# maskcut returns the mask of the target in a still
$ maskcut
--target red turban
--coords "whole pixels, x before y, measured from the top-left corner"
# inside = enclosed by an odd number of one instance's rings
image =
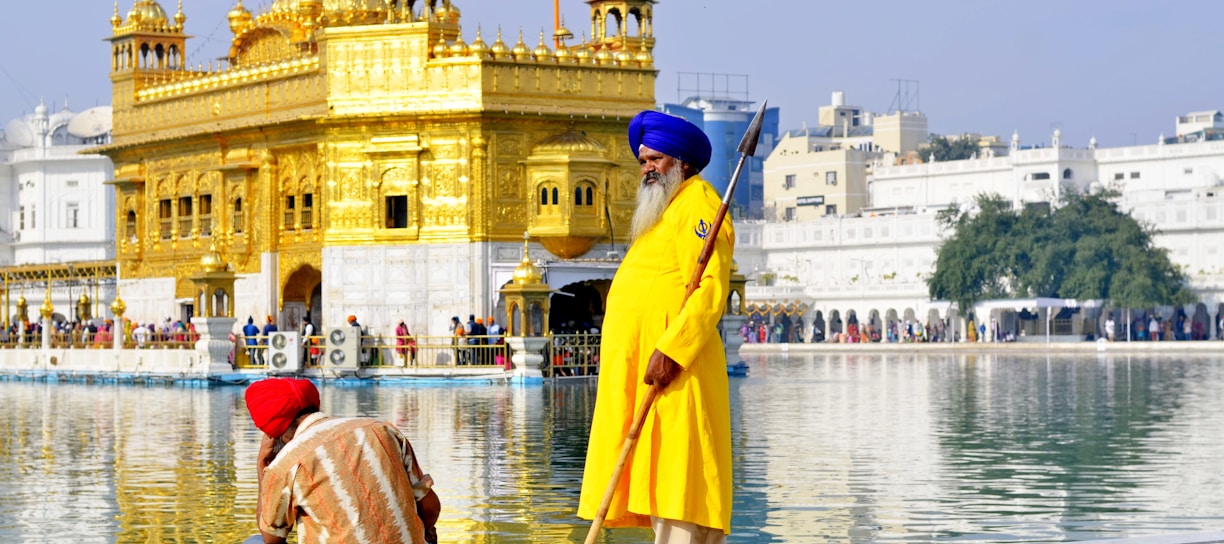
[[[268,378],[253,383],[245,390],[245,401],[254,424],[267,435],[273,437],[280,437],[288,428],[297,415],[308,408],[318,409],[320,405],[319,392],[312,382],[305,379],[283,378]]]

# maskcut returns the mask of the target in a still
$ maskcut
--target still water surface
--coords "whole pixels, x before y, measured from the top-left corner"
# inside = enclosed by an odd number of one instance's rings
[[[750,358],[751,377],[731,380],[736,499],[731,542],[1047,542],[1224,530],[1224,373],[1218,359],[1174,357],[1033,357],[953,355],[811,355]],[[6,413],[0,422],[0,542],[238,542],[253,532],[257,432],[249,421],[238,386],[196,389],[173,386],[93,385],[0,381]],[[406,432],[445,502],[439,532],[443,542],[538,543],[581,541],[589,524],[574,517],[595,388],[592,381],[527,386],[495,385],[321,386],[324,410],[335,415],[365,415],[392,420]],[[607,542],[648,542],[648,532],[616,530]]]

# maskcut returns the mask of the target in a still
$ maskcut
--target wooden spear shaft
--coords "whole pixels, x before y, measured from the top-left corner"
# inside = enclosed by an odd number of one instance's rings
[[[687,301],[696,290],[712,256],[718,234],[725,220],[741,171],[748,158],[754,155],[762,124],[767,101],[758,110],[737,149],[742,153],[737,166],[730,180],[712,226],[707,235],[696,265],[680,307],[681,311]],[[628,459],[640,436],[641,430],[660,389],[657,385],[651,384],[648,389],[634,416],[633,421],[596,514],[585,540],[585,544],[594,544],[609,510],[612,500]]]

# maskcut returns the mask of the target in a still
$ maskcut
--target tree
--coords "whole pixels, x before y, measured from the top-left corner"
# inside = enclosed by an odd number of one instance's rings
[[[966,137],[957,138],[950,140],[944,136],[936,135],[931,135],[927,147],[927,156],[933,155],[935,161],[949,161],[971,159],[978,150],[977,142]]]
[[[928,285],[931,298],[954,301],[963,309],[983,299],[1049,297],[1107,301],[1115,306],[1132,308],[1187,304],[1193,300],[1185,275],[1169,260],[1167,250],[1154,246],[1154,231],[1118,209],[1114,201],[1118,194],[1110,190],[1088,194],[1066,190],[1055,207],[1030,206],[1018,211],[999,195],[981,195],[976,198],[977,209],[974,214],[955,206],[941,212],[936,221],[952,233],[938,249],[936,269]]]

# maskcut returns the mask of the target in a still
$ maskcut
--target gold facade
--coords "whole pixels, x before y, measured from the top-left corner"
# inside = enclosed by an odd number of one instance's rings
[[[181,53],[186,49],[183,4],[172,18],[153,0],[139,0],[124,19],[117,8],[111,20],[114,143],[99,150],[112,158],[116,168],[118,265],[123,279],[176,278],[176,297],[190,296],[200,257],[214,244],[238,274],[261,273],[261,254],[275,255],[281,297],[309,296],[311,286],[292,283],[321,280],[321,250],[333,246],[396,245],[516,241],[525,231],[556,255],[571,259],[610,239],[610,224],[627,226],[636,194],[637,167],[624,135],[630,117],[653,106],[656,74],[651,57],[653,0],[587,0],[600,37],[587,44],[550,49],[541,35],[539,45],[507,44],[499,32],[491,45],[479,29],[470,44],[464,40],[458,8],[446,0],[277,0],[265,13],[252,14],[239,1],[228,16],[234,36],[229,58],[218,66],[184,66]],[[637,20],[636,34],[626,23]]]

